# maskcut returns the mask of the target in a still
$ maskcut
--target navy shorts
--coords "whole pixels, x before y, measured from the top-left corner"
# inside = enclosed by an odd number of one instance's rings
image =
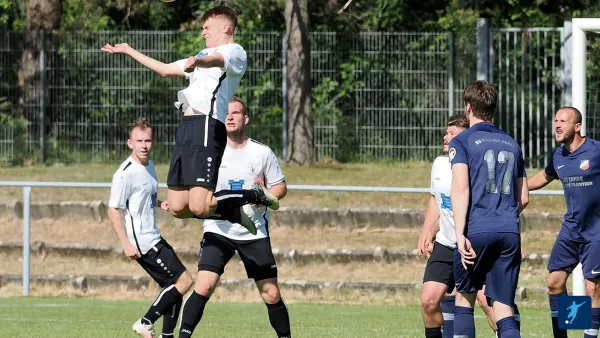
[[[469,265],[466,271],[462,265],[460,252],[456,250],[454,254],[454,274],[457,292],[462,293],[475,293],[486,285],[485,294],[488,299],[488,304],[491,305],[490,299],[513,307],[520,271],[521,259],[521,244],[520,235],[515,233],[482,233],[469,236],[468,238],[477,256],[473,265]]]
[[[585,279],[594,279],[600,277],[600,242],[582,242],[574,241],[562,236],[558,236],[551,253],[548,264],[548,271],[564,271],[571,273],[579,262],[582,264],[583,271]]]

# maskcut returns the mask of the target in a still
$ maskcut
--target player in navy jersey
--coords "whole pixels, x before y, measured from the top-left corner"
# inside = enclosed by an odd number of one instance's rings
[[[464,89],[464,100],[470,128],[456,136],[450,143],[449,156],[452,166],[451,202],[453,210],[457,244],[454,260],[455,281],[457,290],[454,327],[455,337],[474,338],[475,334],[473,309],[477,293],[486,283],[485,294],[493,309],[499,336],[503,338],[521,337],[513,313],[513,309],[521,262],[521,252],[519,214],[526,207],[529,197],[521,148],[514,139],[491,123],[496,113],[497,94],[494,86],[483,81],[475,81]]]
[[[567,338],[567,331],[558,329],[558,296],[567,295],[566,280],[578,263],[582,263],[587,295],[592,296],[592,328],[583,332],[585,338],[597,337],[600,326],[600,295],[596,292],[600,273],[600,142],[581,136],[582,114],[574,107],[562,107],[557,112],[555,118],[555,140],[563,144],[559,147],[555,148],[546,168],[532,177],[528,183],[530,191],[539,189],[556,179],[560,179],[563,186],[567,208],[562,227],[552,250],[548,264],[549,275],[547,281],[554,337]]]

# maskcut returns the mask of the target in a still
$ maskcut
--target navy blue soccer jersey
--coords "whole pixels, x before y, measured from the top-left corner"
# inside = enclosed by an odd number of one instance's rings
[[[590,242],[600,241],[600,142],[592,139],[586,138],[583,144],[574,152],[570,152],[563,146],[554,149],[552,158],[545,169],[547,175],[561,180],[564,191],[567,209],[560,235],[575,241]]]
[[[453,166],[458,163],[467,164],[469,173],[470,199],[466,227],[467,236],[479,233],[500,232],[519,233],[519,192],[517,188],[518,180],[526,176],[524,163],[520,146],[511,136],[490,123],[482,122],[476,124],[453,138],[450,144],[449,155]]]

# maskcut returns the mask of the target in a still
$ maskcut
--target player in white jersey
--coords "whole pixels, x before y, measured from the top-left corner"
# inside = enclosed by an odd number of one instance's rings
[[[202,34],[206,42],[206,48],[194,56],[167,64],[153,59],[141,53],[124,43],[113,46],[106,44],[101,51],[127,54],[146,67],[164,77],[184,76],[190,81],[188,87],[178,92],[176,106],[185,113],[178,128],[167,180],[170,212],[177,218],[210,218],[225,219],[245,225],[254,234],[256,230],[250,220],[239,208],[248,203],[267,205],[273,209],[278,209],[278,201],[258,184],[232,195],[227,191],[221,191],[219,196],[214,194],[221,161],[227,140],[225,124],[228,102],[238,88],[247,66],[247,56],[243,47],[234,42],[234,34],[237,23],[237,14],[231,8],[219,6],[206,11],[201,19],[203,26]]]
[[[455,306],[453,264],[454,251],[456,247],[456,239],[450,193],[452,178],[451,164],[448,155],[448,146],[453,137],[466,129],[469,125],[464,115],[450,116],[443,142],[443,148],[444,154],[435,159],[431,171],[431,195],[426,210],[423,228],[419,239],[418,248],[419,256],[427,252],[429,256],[424,275],[424,282],[421,299],[426,338],[452,338],[454,334],[453,325],[454,308]],[[482,289],[478,294],[478,301],[486,315],[492,329],[496,332],[496,328],[491,308],[488,306]]]
[[[154,322],[163,315],[163,323],[162,338],[172,337],[181,307],[183,296],[190,290],[192,283],[191,276],[168,243],[162,237],[156,225],[155,213],[157,207],[167,211],[169,207],[167,202],[158,200],[158,182],[153,162],[149,160],[152,149],[152,130],[147,121],[140,119],[130,128],[128,145],[132,152],[130,157],[124,161],[114,175],[108,205],[108,216],[128,258],[137,262],[163,289],[146,314],[133,325],[133,330],[145,338],[154,338]]]
[[[243,211],[248,214],[255,224],[258,231],[255,236],[238,224],[222,220],[205,220],[204,225],[204,233],[195,288],[185,303],[180,326],[180,338],[189,338],[201,319],[205,306],[215,289],[226,265],[237,251],[245,267],[248,278],[253,278],[266,305],[270,322],[278,337],[291,337],[290,321],[287,307],[280,295],[280,291],[277,281],[277,268],[269,236],[270,213],[267,207],[258,205],[245,205]],[[236,191],[251,186],[253,181],[260,180],[268,187],[269,191],[279,199],[283,198],[287,193],[285,178],[276,157],[270,148],[247,137],[245,127],[249,119],[244,103],[240,98],[234,96],[229,104],[229,109],[226,121],[228,139],[218,179],[217,190],[232,190]]]

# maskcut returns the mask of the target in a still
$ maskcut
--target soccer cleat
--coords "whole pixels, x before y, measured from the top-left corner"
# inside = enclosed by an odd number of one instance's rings
[[[153,324],[147,325],[142,323],[140,318],[139,320],[135,322],[132,326],[132,330],[136,332],[139,335],[144,338],[156,338]]]
[[[234,223],[236,223],[240,224],[249,231],[252,235],[256,235],[257,233],[257,229],[255,224],[249,216],[243,211],[243,207],[241,207],[233,211],[235,219]]]
[[[254,190],[257,194],[261,204],[266,206],[273,210],[279,210],[279,200],[273,195],[257,180],[253,180],[251,187],[251,190]]]

